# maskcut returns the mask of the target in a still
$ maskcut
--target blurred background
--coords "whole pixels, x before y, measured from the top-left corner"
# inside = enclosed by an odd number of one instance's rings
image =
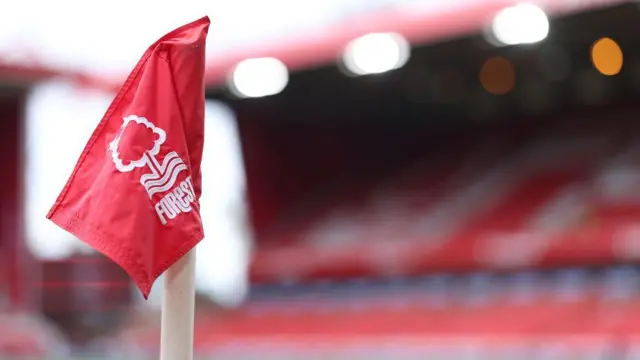
[[[640,48],[640,8],[636,2],[619,0],[533,0],[525,3],[509,0],[206,0],[191,0],[170,4],[151,0],[95,2],[21,0],[0,6],[0,149],[4,156],[0,186],[0,357],[10,359],[154,359],[158,355],[161,281],[155,283],[150,301],[144,301],[121,269],[45,219],[87,140],[123,80],[148,45],[171,29],[208,13],[212,20],[207,49],[207,97],[202,212],[207,237],[198,247],[195,353],[198,359],[244,360],[291,359],[640,359]]]

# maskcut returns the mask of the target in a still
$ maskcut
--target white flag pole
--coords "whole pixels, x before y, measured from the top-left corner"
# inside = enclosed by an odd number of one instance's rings
[[[194,248],[186,254],[171,267],[165,273],[162,307],[161,326],[160,360],[193,360],[193,353],[195,294],[195,261],[196,257]]]

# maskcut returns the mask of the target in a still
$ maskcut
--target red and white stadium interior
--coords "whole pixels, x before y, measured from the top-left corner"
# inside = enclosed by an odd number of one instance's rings
[[[197,298],[195,355],[203,359],[640,359],[640,51],[640,7],[633,1],[534,1],[549,15],[549,30],[545,40],[510,42],[516,32],[499,34],[490,21],[513,1],[465,1],[440,11],[384,11],[257,48],[243,49],[209,60],[207,98],[231,108],[239,136],[252,247],[248,269],[249,293],[239,306],[227,307],[205,296]],[[23,122],[25,95],[37,83],[62,76],[77,82],[83,88],[113,89],[117,81],[106,81],[86,74],[8,63],[0,66],[3,88],[0,106],[4,178],[0,190],[0,294],[5,294],[6,322],[0,322],[0,354],[52,356],[54,347],[81,348],[115,358],[155,357],[159,339],[156,315],[137,312],[136,295],[122,270],[99,255],[82,253],[58,260],[37,260],[25,246]],[[368,50],[361,54],[348,54],[355,48]]]

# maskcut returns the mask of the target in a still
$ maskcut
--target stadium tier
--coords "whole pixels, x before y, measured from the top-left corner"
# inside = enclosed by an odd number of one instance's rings
[[[532,359],[565,358],[570,355],[596,359],[610,359],[611,354],[626,354],[620,359],[633,359],[636,353],[637,335],[640,331],[637,300],[640,293],[638,270],[631,267],[618,267],[605,270],[568,269],[548,272],[519,272],[512,274],[477,273],[469,276],[434,275],[411,279],[365,280],[320,283],[303,285],[257,286],[247,306],[221,316],[200,316],[196,330],[196,352],[202,356],[233,359],[244,356],[254,358],[260,353],[278,358],[296,359],[304,357],[304,350],[341,359],[367,358],[383,352],[383,358],[412,359],[419,355],[442,356],[447,359],[467,359],[474,351],[477,359],[493,359],[500,353],[507,360],[526,354]],[[152,355],[158,350],[157,330],[124,335],[117,340],[119,345]]]
[[[341,180],[308,192],[271,226],[258,233],[259,246],[252,265],[253,280],[260,282],[329,278],[410,275],[441,271],[464,271],[487,268],[498,269],[583,265],[597,265],[633,261],[638,255],[636,235],[639,230],[640,198],[636,195],[640,173],[638,153],[640,138],[634,135],[635,125],[618,118],[604,123],[587,119],[556,122],[525,131],[476,134],[467,139],[455,137],[398,167],[384,164],[369,175],[350,178],[349,172],[336,174]],[[375,159],[379,153],[370,155]]]

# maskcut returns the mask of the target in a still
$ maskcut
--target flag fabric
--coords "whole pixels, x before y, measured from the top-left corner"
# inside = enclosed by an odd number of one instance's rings
[[[210,22],[208,16],[173,30],[148,48],[119,91],[85,147],[68,181],[47,216],[52,221],[116,262],[127,272],[147,299],[154,282],[161,274],[203,239],[199,200],[201,192],[201,163],[204,135],[204,88],[205,42]]]

